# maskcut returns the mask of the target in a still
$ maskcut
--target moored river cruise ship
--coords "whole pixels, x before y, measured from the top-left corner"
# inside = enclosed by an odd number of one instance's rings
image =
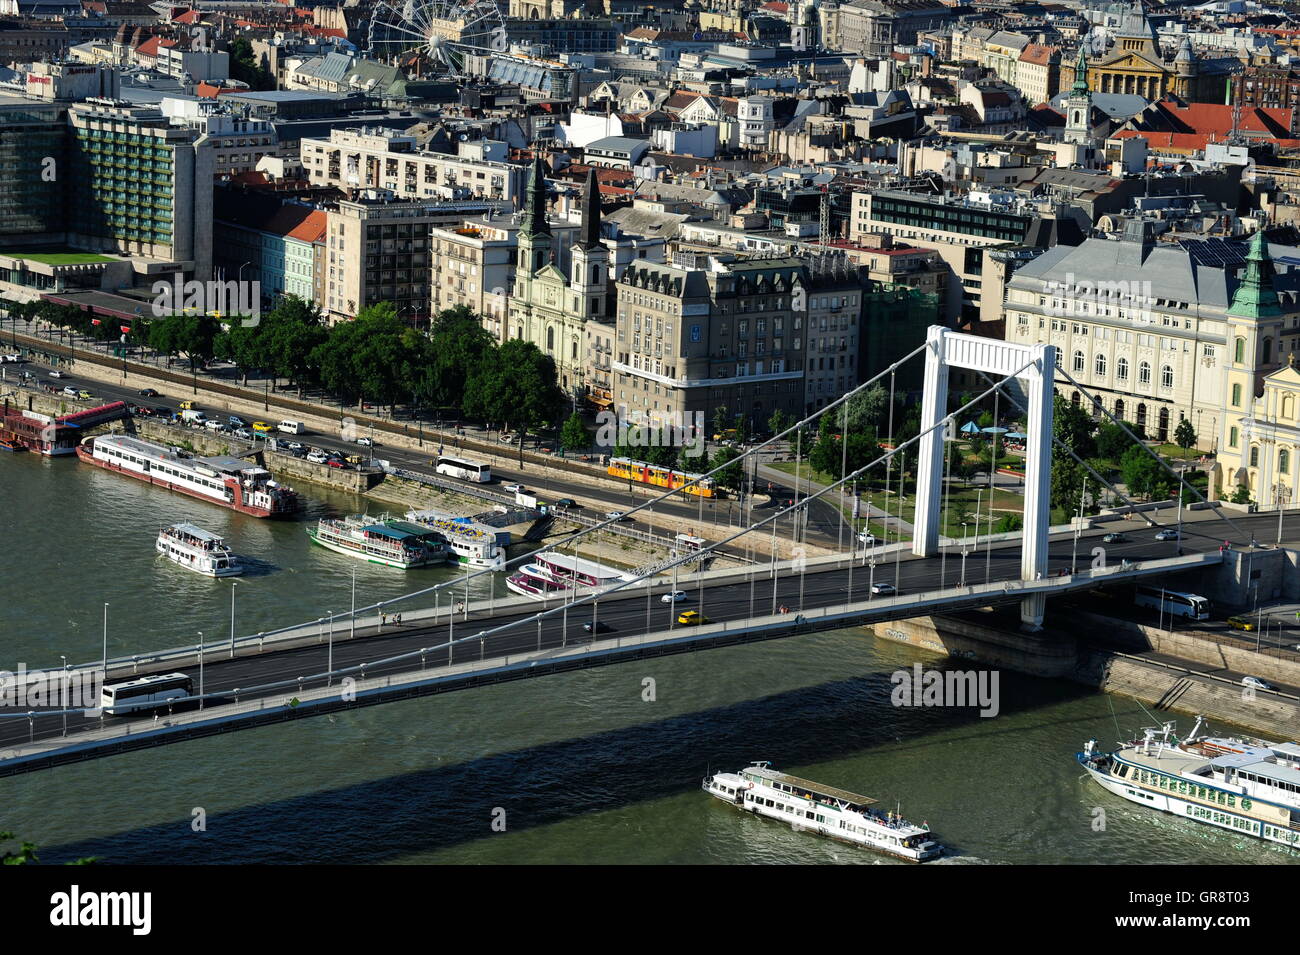
[[[631,574],[578,556],[549,551],[535,556],[531,562],[522,565],[507,578],[506,586],[513,592],[541,601],[576,591],[580,593],[620,581],[633,579]]]
[[[298,510],[300,503],[295,491],[276,482],[268,470],[249,461],[229,456],[201,457],[125,435],[112,434],[85,439],[75,450],[81,461],[260,518],[288,516]]]
[[[1145,728],[1141,739],[1122,744],[1110,753],[1097,751],[1095,738],[1075,758],[1098,784],[1128,801],[1271,842],[1300,848],[1300,746],[1293,742],[1273,743],[1252,739],[1198,736],[1203,720],[1199,716],[1188,739],[1180,742],[1174,734],[1175,723],[1166,723],[1160,728]]]
[[[737,773],[720,773],[704,778],[702,788],[708,793],[743,810],[788,823],[796,830],[805,830],[908,861],[923,862],[943,855],[944,847],[933,838],[927,825],[915,826],[894,812],[882,812],[874,807],[875,799],[774,771],[767,762],[757,762]]]
[[[238,576],[244,572],[243,566],[222,537],[195,525],[187,523],[180,523],[164,528],[157,537],[156,550],[169,560],[185,568],[210,577]]]
[[[445,562],[450,554],[445,544],[429,529],[412,523],[390,519],[386,516],[375,518],[364,515],[352,515],[342,519],[320,519],[315,527],[306,528],[312,541],[327,549],[366,561],[400,569],[412,569]]]

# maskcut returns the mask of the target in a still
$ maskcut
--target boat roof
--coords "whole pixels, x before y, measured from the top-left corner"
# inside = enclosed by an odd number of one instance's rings
[[[371,524],[363,526],[362,530],[369,535],[400,541],[412,538],[417,538],[422,535],[410,531],[392,527],[385,524]]]
[[[1271,761],[1261,761],[1256,763],[1244,765],[1242,768],[1257,776],[1264,777],[1276,781],[1300,787],[1300,772],[1292,768],[1280,765]]]
[[[220,535],[210,532],[196,525],[188,523],[179,523],[170,526],[167,530],[186,535],[202,540],[209,541],[221,541],[224,539]]]
[[[1269,745],[1273,752],[1295,758],[1300,758],[1300,744],[1289,742],[1273,744]]]
[[[817,783],[760,766],[751,766],[745,768],[741,773],[755,775],[773,782],[779,782],[794,788],[807,790],[813,793],[857,805],[870,805],[876,803],[875,799],[845,790]]]
[[[98,443],[115,446],[141,454],[191,467],[201,465],[220,472],[270,476],[269,471],[248,461],[233,456],[191,457],[183,457],[168,447],[123,434],[100,435],[94,439]]]
[[[584,573],[600,579],[630,579],[631,575],[621,570],[576,556],[557,552],[550,551],[534,556],[534,562],[542,565],[549,564],[575,572]]]

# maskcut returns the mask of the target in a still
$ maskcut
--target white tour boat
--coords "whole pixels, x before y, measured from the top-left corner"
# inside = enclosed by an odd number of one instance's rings
[[[445,544],[428,528],[382,516],[376,519],[365,515],[352,515],[342,519],[320,519],[315,527],[307,527],[307,533],[314,542],[332,551],[387,566],[403,569],[417,568],[446,561],[448,554]]]
[[[737,773],[720,773],[704,778],[702,788],[708,793],[743,810],[789,823],[795,830],[806,830],[909,861],[922,862],[941,856],[945,848],[934,840],[927,825],[915,826],[894,812],[886,813],[874,808],[875,799],[774,771],[768,762],[757,762]]]
[[[633,579],[632,575],[627,572],[576,556],[557,552],[547,552],[534,556],[531,562],[520,566],[516,572],[507,578],[506,585],[511,591],[539,601],[576,591],[580,592],[599,588],[620,581]]]
[[[1300,746],[1293,742],[1273,743],[1260,740],[1198,735],[1204,720],[1199,715],[1188,739],[1179,742],[1172,722],[1144,729],[1142,738],[1121,744],[1111,753],[1097,751],[1097,741],[1092,738],[1075,758],[1098,784],[1128,801],[1221,828],[1293,847],[1300,847]]]
[[[180,523],[162,529],[157,539],[156,548],[164,557],[185,568],[207,576],[216,577],[239,576],[245,569],[222,537],[192,524]]]
[[[437,532],[449,549],[453,560],[475,567],[501,571],[506,568],[506,552],[499,539],[497,529],[468,518],[445,514],[434,510],[413,510],[406,513],[407,519]]]

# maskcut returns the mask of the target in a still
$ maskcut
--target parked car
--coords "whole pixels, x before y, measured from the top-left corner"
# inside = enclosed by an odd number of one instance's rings
[[[875,536],[868,532],[864,531],[856,535],[858,543],[859,543],[865,546],[875,546],[876,542]]]
[[[82,400],[94,400],[94,395],[90,391],[83,389],[78,391],[77,397]]]
[[[897,593],[895,586],[888,583],[877,583],[872,585],[870,589],[872,594],[877,595],[892,595]]]
[[[159,396],[159,392],[152,388],[143,388],[137,393],[141,396],[150,397],[155,397]]]
[[[225,430],[225,426],[218,420],[214,419],[210,419],[205,422],[205,426],[208,430],[217,431],[221,431]]]
[[[670,604],[684,601],[688,599],[686,591],[678,590],[662,595],[661,602]]]
[[[62,393],[68,397],[77,398],[79,393],[78,389],[72,386],[66,386],[62,389]]]
[[[1256,689],[1267,690],[1271,691],[1275,688],[1263,679],[1252,676],[1244,676],[1240,682],[1242,686],[1250,687]]]
[[[324,464],[328,461],[328,457],[322,450],[312,448],[307,454],[306,457],[309,462],[319,464]]]
[[[588,633],[598,633],[607,632],[613,629],[604,621],[594,620],[583,623],[583,630]]]
[[[170,420],[175,416],[175,412],[172,409],[160,406],[152,408],[154,415]]]
[[[329,467],[344,469],[348,468],[348,464],[343,459],[336,457],[330,457],[326,462]]]
[[[1125,534],[1118,532],[1107,533],[1103,538],[1103,543],[1121,543],[1126,542],[1129,540]]]
[[[356,439],[356,444],[367,447],[373,447],[374,443],[373,439],[369,437],[364,436]]]
[[[1155,534],[1155,541],[1176,541],[1180,539],[1178,531],[1171,529],[1164,529]]]
[[[236,428],[248,428],[248,422],[240,416],[234,415],[230,415],[227,420],[231,427]]]
[[[579,509],[580,505],[572,498],[561,498],[555,502],[554,507],[561,509]]]
[[[0,361],[7,363],[17,363],[21,361],[21,356],[17,353],[6,354],[0,355]]]
[[[1245,615],[1235,615],[1228,618],[1226,622],[1231,629],[1252,632],[1256,630],[1256,621]]]
[[[290,442],[286,445],[290,451],[306,451],[306,447],[300,442]]]
[[[366,459],[360,455],[354,455],[348,455],[345,459],[348,465],[355,467],[360,467],[364,464]]]
[[[706,616],[695,610],[683,611],[678,615],[677,620],[678,624],[685,625],[702,625],[710,622]]]

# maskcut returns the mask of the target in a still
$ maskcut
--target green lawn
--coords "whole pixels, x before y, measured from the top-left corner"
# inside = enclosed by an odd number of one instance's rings
[[[112,257],[91,253],[74,252],[60,253],[41,253],[7,252],[5,254],[17,258],[33,261],[49,265],[88,264],[115,261]]]

